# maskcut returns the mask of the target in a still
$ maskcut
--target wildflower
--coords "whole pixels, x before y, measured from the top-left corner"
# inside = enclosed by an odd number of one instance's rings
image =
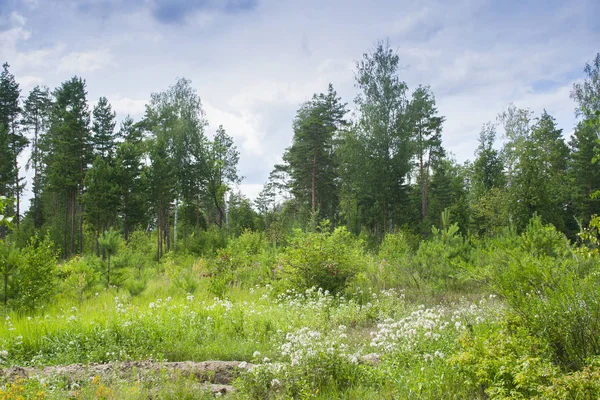
[[[259,351],[255,351],[253,354],[254,359],[255,358],[260,357],[261,353]]]
[[[277,379],[273,379],[270,384],[271,387],[274,388],[278,388],[281,384],[279,380]]]

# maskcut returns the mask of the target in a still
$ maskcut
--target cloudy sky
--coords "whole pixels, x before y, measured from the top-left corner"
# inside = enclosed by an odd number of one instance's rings
[[[575,123],[574,104],[568,96],[574,82],[583,78],[583,67],[600,49],[600,0],[298,0],[0,0],[0,62],[8,61],[25,95],[38,83],[54,88],[75,74],[86,78],[91,106],[103,95],[109,99],[120,118],[130,113],[135,119],[142,117],[150,93],[164,90],[182,76],[190,79],[200,95],[210,123],[209,134],[221,123],[235,140],[241,153],[240,168],[245,178],[242,191],[254,198],[292,137],[292,120],[298,105],[332,83],[344,100],[351,105],[355,96],[354,69],[356,61],[380,39],[389,39],[405,67],[400,73],[411,89],[422,83],[432,86],[441,115],[447,116],[443,134],[444,145],[461,161],[472,158],[481,124],[491,120],[511,102],[540,113],[545,107],[569,136]]]

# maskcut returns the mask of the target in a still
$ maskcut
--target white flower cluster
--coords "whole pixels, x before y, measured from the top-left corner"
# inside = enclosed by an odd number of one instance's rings
[[[423,305],[409,315],[397,321],[387,320],[377,325],[377,331],[371,332],[371,341],[370,346],[384,352],[400,351],[411,352],[425,342],[432,343],[438,342],[443,337],[454,336],[473,326],[488,320],[495,320],[495,308],[487,306],[486,301],[482,301],[478,304],[473,304],[451,308],[439,307],[426,309]],[[435,357],[443,358],[443,353],[439,350],[432,354],[425,353],[425,360],[431,360]]]
[[[306,327],[300,329],[295,332],[287,333],[284,343],[280,345],[279,349],[282,356],[288,358],[292,366],[296,365],[321,354],[337,354],[350,360],[359,358],[359,354],[351,354],[347,353],[347,345],[342,341],[347,338],[346,332],[347,326],[341,325],[326,335],[319,331],[310,329]]]

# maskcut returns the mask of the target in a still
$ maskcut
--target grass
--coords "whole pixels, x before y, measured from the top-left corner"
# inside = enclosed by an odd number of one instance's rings
[[[424,354],[436,354],[436,345],[447,354],[461,331],[455,327],[447,329],[459,315],[470,312],[467,303],[438,307],[437,319],[427,320],[424,307],[407,301],[403,293],[392,290],[360,296],[360,301],[309,289],[301,293],[290,291],[279,293],[270,285],[248,288],[230,287],[224,300],[213,297],[205,287],[199,287],[194,294],[152,298],[148,296],[132,297],[123,292],[111,289],[100,293],[78,306],[67,301],[47,307],[41,314],[30,316],[8,313],[0,326],[0,347],[3,366],[41,366],[135,360],[181,361],[236,360],[262,364],[256,370],[236,382],[239,398],[261,398],[265,393],[255,393],[257,387],[267,389],[266,395],[275,397],[369,398],[385,392],[391,395],[416,396],[426,390],[420,387],[429,374],[444,368]],[[135,381],[112,380],[98,385],[80,381],[77,398],[144,398],[154,389],[153,398],[180,398],[173,394],[180,390],[182,398],[204,398],[185,394],[194,383],[179,379],[158,386]],[[39,387],[29,381],[30,393],[44,392],[51,398],[73,392],[72,386]],[[376,352],[382,356],[380,365],[361,364],[360,356]],[[425,331],[436,331],[442,321],[446,321],[440,332],[442,340],[426,341]],[[410,338],[394,328],[415,330]],[[5,383],[3,398],[15,388]],[[282,382],[278,389],[270,383],[275,380]],[[373,338],[381,340],[377,346],[373,345]],[[107,391],[99,397],[94,397],[100,391]]]

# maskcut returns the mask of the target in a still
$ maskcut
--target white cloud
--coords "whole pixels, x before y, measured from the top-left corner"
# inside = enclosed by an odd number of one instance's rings
[[[241,192],[252,201],[258,197],[258,195],[263,188],[263,184],[241,184],[237,186]]]
[[[128,113],[137,118],[143,116],[146,100],[151,93],[163,90],[178,77],[191,77],[203,100],[212,133],[220,123],[233,136],[240,151],[240,173],[249,177],[242,191],[257,189],[292,138],[292,120],[299,105],[317,92],[326,91],[329,81],[351,108],[355,96],[354,77],[355,61],[371,50],[378,39],[390,38],[390,45],[400,54],[400,77],[413,89],[419,84],[432,85],[441,114],[445,116],[444,143],[461,160],[472,158],[481,124],[495,118],[511,101],[540,113],[545,106],[567,133],[573,125],[573,105],[568,95],[574,71],[582,71],[585,62],[594,56],[600,36],[596,19],[598,6],[595,0],[574,0],[576,5],[558,6],[537,0],[533,6],[524,2],[507,4],[486,0],[463,0],[450,4],[441,0],[374,0],[368,3],[357,0],[262,1],[253,12],[222,15],[198,12],[190,15],[181,24],[162,24],[153,19],[151,2],[141,1],[138,8],[112,2],[113,14],[100,10],[79,13],[77,7],[56,8],[57,2],[26,0],[30,8],[20,6],[18,15],[6,14],[9,29],[0,33],[0,57],[10,63],[19,82],[32,85],[41,76],[47,85],[55,85],[77,72],[87,79],[90,100],[106,95],[120,118]],[[531,90],[537,80],[553,81],[557,87]]]
[[[113,109],[117,114],[117,118],[122,118],[129,114],[133,118],[140,118],[144,115],[145,111],[145,106],[148,100],[146,99],[132,99],[128,97],[123,97],[118,93],[107,97]]]
[[[99,50],[84,52],[73,52],[66,55],[61,58],[58,68],[61,71],[73,73],[87,73],[96,71],[113,64],[113,55],[108,49],[101,49]]]
[[[35,86],[40,84],[45,81],[42,77],[34,76],[26,75],[28,76],[20,76],[18,81],[22,90],[27,91],[31,89]]]
[[[26,24],[26,18],[22,15],[16,12],[12,12],[10,18],[10,20],[14,25],[23,26]]]
[[[264,150],[262,143],[265,131],[261,131],[260,122],[255,115],[248,112],[236,113],[236,114],[224,111],[211,105],[210,103],[204,102],[204,107],[210,126],[209,130],[214,131],[219,125],[223,125],[228,135],[232,136],[238,148],[242,151],[242,155],[251,156],[259,156],[263,154]]]

